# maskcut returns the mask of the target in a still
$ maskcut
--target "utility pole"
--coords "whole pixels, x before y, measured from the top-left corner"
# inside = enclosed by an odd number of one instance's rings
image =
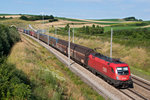
[[[73,44],[74,42],[74,25],[73,27]]]
[[[113,28],[111,28],[111,41],[110,54],[110,58],[112,58],[112,44],[113,32]]]
[[[68,67],[70,67],[70,28],[69,26],[68,37]]]

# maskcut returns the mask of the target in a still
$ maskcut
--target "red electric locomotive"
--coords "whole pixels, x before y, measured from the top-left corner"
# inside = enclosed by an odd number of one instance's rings
[[[99,53],[91,53],[89,56],[88,65],[89,69],[90,67],[92,71],[96,74],[98,74],[102,76],[108,83],[112,84],[116,87],[123,87],[121,88],[131,87],[131,88],[133,87],[133,83],[131,79],[131,75],[129,65],[125,63],[120,61],[121,60],[111,58],[103,55]]]

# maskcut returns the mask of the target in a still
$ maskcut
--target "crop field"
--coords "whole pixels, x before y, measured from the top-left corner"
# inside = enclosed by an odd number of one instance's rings
[[[97,21],[123,21],[125,20],[119,19],[94,19]]]
[[[123,30],[128,29],[126,30],[131,29],[140,28],[136,26],[122,26],[118,27],[120,26],[116,27],[104,27],[104,31],[106,32],[111,30],[111,28],[113,28],[113,30]]]

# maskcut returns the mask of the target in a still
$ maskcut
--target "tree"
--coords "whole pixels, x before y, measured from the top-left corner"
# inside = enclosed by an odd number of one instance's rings
[[[24,15],[23,15],[19,18],[23,20],[28,20],[28,18]]]

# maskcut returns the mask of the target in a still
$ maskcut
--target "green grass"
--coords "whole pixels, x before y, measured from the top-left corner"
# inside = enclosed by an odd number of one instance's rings
[[[96,19],[96,21],[125,21],[122,19]]]
[[[118,30],[131,29],[140,28],[136,26],[122,26],[118,27],[120,26],[116,27],[104,27],[104,32],[110,31],[111,29],[112,28],[114,29],[112,30]]]
[[[150,73],[148,72],[146,72],[141,69],[131,66],[130,67],[132,74],[136,75],[145,79],[149,80],[150,82]]]

